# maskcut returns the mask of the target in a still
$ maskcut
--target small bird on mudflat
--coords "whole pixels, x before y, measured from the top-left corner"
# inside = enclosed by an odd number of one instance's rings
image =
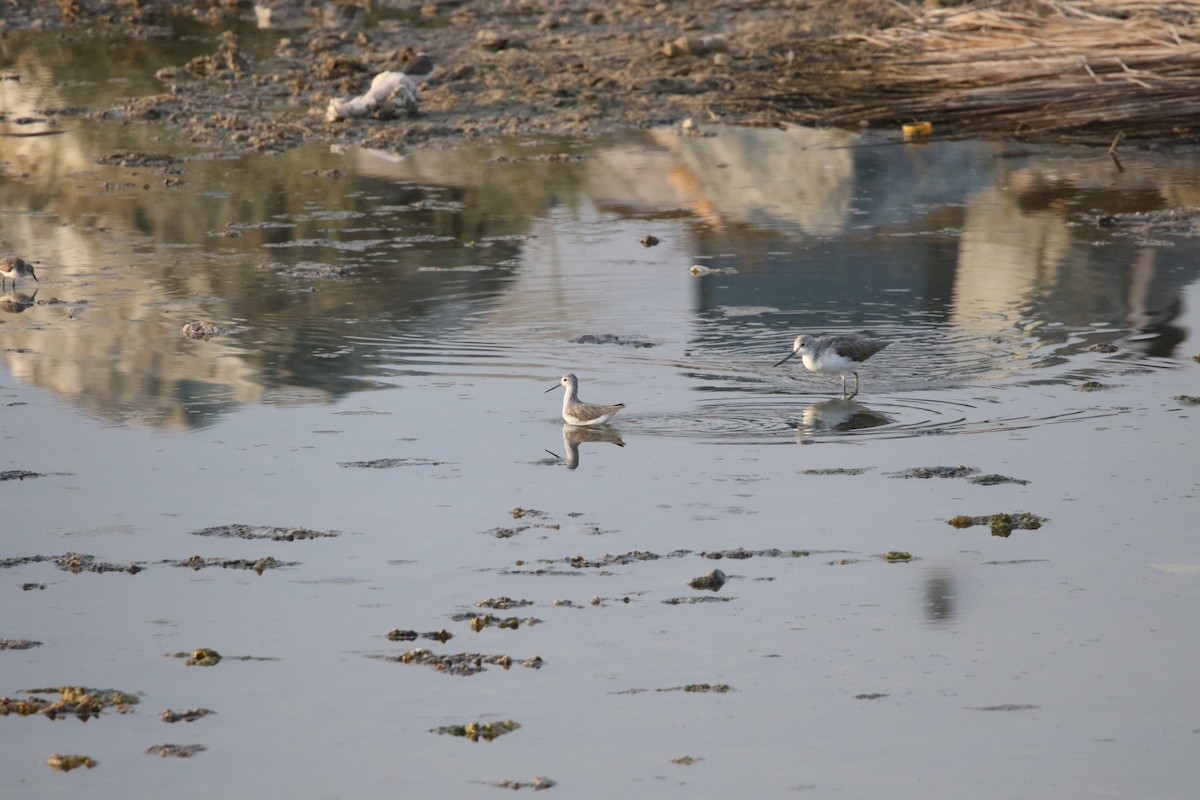
[[[33,266],[20,257],[12,256],[0,257],[0,275],[5,279],[12,279],[15,291],[17,278],[27,276],[32,277],[36,282],[40,282],[35,275]],[[6,288],[6,283],[0,279],[0,290]]]
[[[400,71],[407,75],[418,86],[424,83],[434,73],[434,66],[432,57],[426,53],[422,52],[417,54],[403,65]]]
[[[859,392],[859,378],[857,370],[861,364],[873,355],[890,345],[891,341],[849,335],[845,336],[823,336],[799,335],[794,341],[793,352],[773,366],[779,366],[799,354],[806,369],[819,374],[839,374],[842,380],[842,398],[846,397],[846,375],[852,373],[855,378],[855,391],[849,397],[854,397]]]
[[[562,417],[565,422],[571,425],[581,426],[600,425],[605,423],[626,406],[622,403],[607,405],[586,403],[579,400],[578,395],[578,378],[573,374],[568,373],[562,376],[558,384],[545,391],[547,393],[556,389],[560,386],[566,387],[562,411]]]

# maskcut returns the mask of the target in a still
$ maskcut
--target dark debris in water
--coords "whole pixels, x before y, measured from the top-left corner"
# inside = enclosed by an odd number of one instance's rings
[[[43,474],[27,470],[5,470],[0,472],[0,482],[12,480],[23,480],[27,478],[43,477]]]
[[[369,469],[388,469],[409,466],[439,466],[451,463],[424,458],[386,458],[366,461],[339,462],[339,466],[346,468]]]
[[[505,596],[495,598],[487,598],[477,601],[475,605],[479,608],[489,608],[495,610],[502,610],[533,605],[533,601],[525,599],[516,600]]]
[[[1176,401],[1187,406],[1195,406],[1200,405],[1200,396],[1179,395],[1172,398]]]
[[[1105,353],[1113,353],[1119,350],[1118,346],[1110,342],[1098,342],[1086,348],[1088,352]]]
[[[529,782],[523,782],[516,780],[508,779],[490,784],[499,788],[518,790],[525,788],[529,788],[536,791],[551,788],[557,784],[554,780],[541,776],[534,776]]]
[[[453,634],[443,629],[436,631],[429,631],[421,633],[413,630],[395,628],[386,633],[386,638],[392,641],[414,641],[419,638],[436,641],[443,643],[453,638]]]
[[[624,338],[614,334],[607,333],[598,335],[594,334],[587,334],[578,336],[569,340],[573,344],[610,345],[616,345],[637,348],[648,348],[655,347],[654,343],[640,340]]]
[[[0,638],[0,650],[24,650],[33,648],[42,644],[41,642],[32,640]]]
[[[270,539],[276,541],[293,541],[299,539],[309,539],[327,537],[336,537],[342,534],[338,531],[321,531],[304,528],[268,526],[258,526],[242,524],[229,524],[210,527],[192,531],[192,535],[205,536],[231,537],[246,539]]]
[[[535,509],[527,509],[517,506],[508,512],[513,519],[521,519],[526,517],[537,518],[543,518],[548,516],[547,512]]]
[[[1086,392],[1099,391],[1109,388],[1106,384],[1093,380],[1089,380],[1083,382],[1077,386],[1077,390]]]
[[[721,694],[734,691],[733,687],[727,684],[720,683],[716,684],[701,683],[678,686],[658,688],[652,690],[646,689],[628,689],[614,693],[619,695],[634,694],[639,694],[651,691],[658,693],[674,692],[697,693],[714,693]]]
[[[991,706],[977,707],[967,707],[968,710],[985,711],[999,711],[1003,712],[1040,709],[1041,705],[1027,704],[1009,704],[1000,704]]]
[[[424,648],[417,648],[396,656],[380,656],[386,660],[407,664],[419,664],[429,666],[440,672],[463,676],[471,675],[486,671],[488,665],[495,665],[507,670],[514,664],[533,669],[540,669],[544,662],[539,655],[519,661],[514,660],[511,656],[502,654],[463,653],[453,654],[436,654]]]
[[[97,689],[80,686],[62,686],[57,687],[21,690],[30,697],[24,698],[0,697],[0,716],[41,714],[51,719],[74,716],[83,721],[99,716],[102,711],[109,709],[128,714],[140,700],[135,694],[109,689]],[[40,695],[60,695],[55,701]]]
[[[668,598],[662,601],[666,605],[684,605],[716,602],[720,603],[729,602],[735,598],[729,597],[721,597],[710,595],[703,596],[695,596]]]
[[[993,474],[978,475],[969,478],[969,483],[988,486],[1002,484],[1007,484],[1028,485],[1030,481],[1013,477],[993,473]]]
[[[187,722],[193,722],[215,712],[205,708],[193,708],[178,712],[169,709],[165,709],[160,716],[161,721],[168,723],[174,723],[182,721]]]
[[[198,648],[192,651],[185,651],[165,654],[169,657],[186,660],[186,666],[215,666],[224,660],[231,661],[279,661],[276,657],[254,656],[245,655],[237,656],[223,655],[211,648]]]
[[[186,559],[180,560],[169,560],[160,563],[172,566],[192,569],[198,571],[205,568],[218,567],[224,569],[235,569],[252,570],[261,576],[267,569],[273,569],[297,566],[300,562],[293,561],[289,562],[281,561],[270,556],[256,560],[248,559],[231,559],[194,555]]]
[[[96,158],[96,164],[128,167],[162,167],[180,162],[179,158],[166,154],[156,154],[134,151],[119,151]]]
[[[530,617],[523,619],[515,616],[505,617],[500,617],[490,613],[480,614],[472,612],[453,615],[452,619],[456,621],[467,621],[474,632],[479,632],[489,627],[495,627],[501,629],[517,630],[522,625],[531,626],[542,623],[540,619]]]
[[[1029,530],[1037,530],[1049,519],[1029,512],[1018,512],[1011,514],[1006,513],[978,516],[957,515],[946,522],[952,526],[961,529],[977,525],[990,525],[992,536],[1007,537],[1016,529]]]
[[[799,558],[808,557],[818,552],[837,552],[835,551],[819,551],[794,549],[784,550],[776,548],[770,548],[758,550],[748,550],[739,547],[734,549],[715,551],[701,551],[698,555],[704,558],[717,560],[722,559],[734,559],[739,560],[757,557],[770,558]],[[685,553],[687,551],[676,551]]]
[[[184,324],[181,329],[183,337],[192,339],[206,341],[223,333],[225,329],[213,323],[205,321],[195,321]]]
[[[144,568],[135,563],[119,564],[98,561],[92,555],[69,552],[60,556],[52,557],[57,567],[62,570],[77,574],[84,572],[100,573],[119,572],[130,574],[136,574]],[[43,560],[38,557],[33,557],[37,560]]]
[[[169,744],[154,745],[147,748],[146,753],[164,757],[189,758],[198,753],[205,751],[208,748],[202,744],[188,744],[184,745],[167,743]]]
[[[866,472],[871,468],[815,468],[803,470],[801,474],[810,475],[843,475],[850,476],[859,475]]]
[[[979,472],[978,468],[963,465],[955,466],[916,467],[887,474],[889,477],[902,478],[917,478],[921,479],[938,478],[960,478],[967,477]]]
[[[462,737],[474,742],[485,741],[492,741],[500,736],[513,732],[521,727],[519,723],[511,720],[494,722],[471,722],[461,725],[441,726],[430,731],[436,733]]]
[[[856,695],[854,699],[863,700],[872,700],[885,698],[889,696],[887,693],[864,693]]]

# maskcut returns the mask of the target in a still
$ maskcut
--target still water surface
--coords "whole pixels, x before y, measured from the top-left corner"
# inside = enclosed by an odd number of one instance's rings
[[[1195,239],[1098,219],[1196,203],[1198,154],[1128,149],[1119,170],[1105,152],[994,142],[898,143],[889,135],[800,130],[641,131],[593,141],[504,141],[402,155],[309,146],[282,155],[234,157],[198,151],[158,129],[79,117],[60,120],[60,135],[0,138],[0,248],[34,261],[39,275],[0,298],[0,468],[42,474],[2,483],[0,638],[38,640],[38,648],[0,651],[0,696],[69,683],[141,693],[138,711],[91,721],[0,717],[2,794],[13,797],[495,795],[498,781],[552,778],[555,796],[1191,797],[1197,777],[1200,570],[1196,410],[1175,397],[1200,395],[1200,253]],[[776,363],[799,333],[867,333],[895,341],[863,367],[858,398],[838,399],[839,381]],[[584,400],[627,403],[610,428],[582,441],[558,421],[559,393],[543,394],[567,370],[579,374]],[[544,665],[457,676],[380,659],[415,648],[543,658]],[[9,114],[81,102],[75,82],[2,83]],[[193,531],[230,523],[309,527],[341,536],[289,542],[195,537]],[[533,602],[509,613],[541,624],[476,632],[455,616],[502,595]],[[949,517],[1019,511],[1050,520],[1004,538],[945,524]],[[69,574],[46,562],[3,561],[69,552],[145,567],[140,573]],[[961,464],[1029,482],[986,486],[896,472]],[[186,569],[161,563],[193,556],[296,562],[276,570]],[[434,733],[441,726],[513,719],[521,729],[487,743]],[[253,658],[194,668],[167,654],[201,647]],[[61,775],[43,764],[51,752],[90,754],[100,766]],[[96,162],[119,151],[172,155],[177,161],[136,167]],[[162,742],[205,744],[190,760],[162,759],[144,750]],[[451,641],[388,642],[390,628],[452,632]],[[193,723],[160,723],[158,711],[203,706],[218,713]],[[662,558],[577,567],[566,560],[638,551]],[[730,579],[717,594],[693,590],[687,581],[719,566]],[[197,320],[223,328],[212,340],[186,339],[180,329]],[[754,558],[707,560],[700,552],[756,550]],[[702,683],[732,687],[725,693],[678,691]],[[892,564],[877,556],[899,549],[916,559]]]

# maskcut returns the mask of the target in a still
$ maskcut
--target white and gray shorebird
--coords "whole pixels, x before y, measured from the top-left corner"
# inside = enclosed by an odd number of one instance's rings
[[[842,396],[846,397],[846,375],[852,373],[855,378],[855,391],[850,397],[857,395],[859,388],[858,367],[870,357],[890,345],[890,341],[850,335],[842,336],[823,336],[799,335],[794,341],[793,352],[773,366],[778,366],[799,354],[806,369],[819,374],[839,374],[842,379]]]
[[[578,398],[578,378],[573,374],[569,373],[562,376],[558,384],[545,391],[549,393],[561,386],[566,387],[563,403],[562,416],[563,420],[570,425],[583,426],[601,425],[607,422],[617,413],[626,406],[622,403],[609,405],[595,404],[583,402]]]
[[[39,282],[34,272],[34,267],[23,259],[15,256],[0,257],[0,275],[4,280],[0,282],[0,290],[6,288],[6,280],[11,278],[15,291],[17,278],[28,276]]]

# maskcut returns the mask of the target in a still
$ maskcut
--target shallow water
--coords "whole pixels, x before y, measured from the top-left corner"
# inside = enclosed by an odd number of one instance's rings
[[[41,474],[2,482],[0,638],[38,640],[40,647],[0,651],[0,697],[68,683],[140,693],[138,711],[91,721],[0,717],[5,797],[250,796],[495,795],[494,782],[549,777],[567,797],[777,796],[1192,797],[1196,778],[1197,545],[1196,409],[1175,397],[1200,395],[1200,264],[1196,239],[1096,223],[1100,216],[1193,204],[1200,164],[1196,153],[1122,149],[1122,172],[1103,151],[977,141],[900,145],[889,134],[723,129],[703,138],[651,130],[586,142],[498,142],[403,155],[306,147],[283,155],[228,158],[197,151],[156,128],[73,117],[59,136],[3,138],[1,246],[36,262],[40,283],[22,282],[0,305],[1,468]],[[841,401],[838,380],[775,364],[799,333],[866,332],[895,342],[863,366],[861,395]],[[559,392],[544,394],[565,370],[578,373],[584,400],[628,404],[597,440],[576,441],[558,420]],[[463,677],[379,659],[416,648],[544,658],[540,670],[513,665]],[[1,83],[9,111],[73,103],[96,84],[48,79]],[[308,527],[341,536],[289,542],[192,536],[194,531],[230,523]],[[985,527],[950,528],[947,518],[1022,511],[1049,518],[1041,528],[996,538]],[[501,595],[533,602],[499,614],[541,623],[475,632],[456,616]],[[69,552],[145,567],[140,573],[70,574],[49,563],[3,561]],[[1029,482],[984,486],[959,478],[901,478],[903,469],[965,465]],[[433,733],[439,726],[512,719],[522,728],[488,743]],[[265,571],[167,566],[189,556],[297,562]],[[96,164],[96,158],[122,150],[174,154],[185,160],[146,168]],[[43,764],[51,752],[90,754],[100,766],[61,776]],[[215,667],[190,667],[166,654],[205,647],[228,657]],[[166,742],[207,746],[189,760],[149,757],[145,748]],[[192,723],[160,723],[158,711],[202,706],[218,713]],[[391,628],[452,632],[450,641],[389,642]],[[661,557],[580,567],[568,560],[641,551]],[[224,334],[202,342],[179,333],[193,320],[221,325]],[[716,567],[730,580],[714,594],[687,585]],[[701,683],[730,685],[724,693],[677,691]],[[884,551],[909,551],[915,560],[889,564]],[[752,558],[704,558],[743,547]]]

